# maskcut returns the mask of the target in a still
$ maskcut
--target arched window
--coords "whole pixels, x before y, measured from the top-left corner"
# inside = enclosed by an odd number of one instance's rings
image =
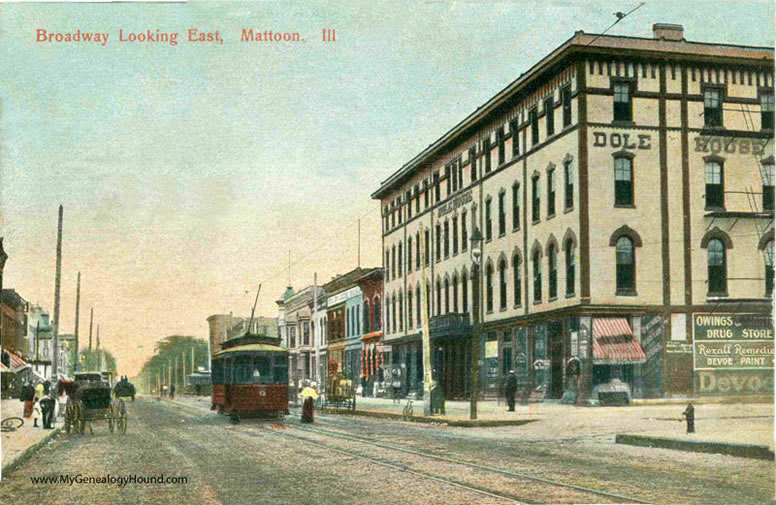
[[[506,260],[502,258],[499,262],[498,268],[499,272],[499,285],[500,305],[500,309],[506,309],[507,305],[507,292],[506,269]]]
[[[392,279],[396,279],[396,245],[392,246],[391,263],[391,272],[393,276]]]
[[[437,279],[436,288],[437,293],[436,300],[436,315],[440,315],[441,311],[442,303],[441,280]]]
[[[708,284],[709,288],[708,293],[709,296],[727,296],[727,278],[726,255],[726,248],[722,241],[718,239],[711,239],[707,245],[708,273]]]
[[[548,257],[549,281],[549,298],[553,299],[557,298],[557,255],[556,246],[554,243],[549,246]]]
[[[452,294],[453,304],[453,312],[458,313],[458,277],[457,273],[454,273],[452,280],[453,296]]]
[[[493,312],[493,267],[491,263],[488,263],[486,267],[486,308],[487,312]]]
[[[570,238],[566,240],[565,247],[566,273],[566,294],[569,295],[573,294],[575,290],[575,267],[574,244],[573,240]]]
[[[468,280],[466,271],[464,270],[461,277],[462,299],[462,312],[468,313]]]
[[[398,246],[398,275],[401,276],[403,271],[403,249],[401,241]]]
[[[396,304],[396,297],[395,292],[392,296],[391,305],[392,305],[391,310],[390,326],[390,331],[394,333],[397,331]]]
[[[518,254],[514,254],[512,259],[513,277],[513,290],[514,306],[520,306],[522,301],[521,287],[520,270],[520,259]]]
[[[412,254],[413,250],[412,245],[412,237],[408,237],[407,256],[407,271],[408,275],[412,270]]]
[[[363,307],[363,321],[364,333],[368,333],[371,332],[370,319],[370,305],[368,300],[364,300]]]
[[[428,315],[430,318],[433,314],[433,292],[431,283],[427,280],[426,285],[425,297],[427,297],[426,302],[428,306],[423,309],[428,311]]]
[[[374,315],[374,330],[378,332],[381,328],[381,308],[379,295],[374,298],[373,317]]]
[[[621,236],[616,243],[616,272],[617,294],[633,294],[635,291],[635,258],[633,241],[628,236]]]
[[[633,169],[632,160],[627,157],[617,157],[614,159],[615,171],[615,206],[628,206],[633,205],[634,201],[633,182]]]
[[[449,313],[450,311],[450,287],[449,278],[446,277],[444,281],[444,287],[445,309],[445,313]]]
[[[533,264],[533,288],[534,302],[540,302],[542,298],[542,284],[541,261],[541,256],[540,251],[537,249],[534,251],[532,260]]]
[[[416,288],[416,299],[417,317],[416,315],[417,321],[417,326],[418,328],[422,327],[422,308],[421,301],[422,303],[421,289],[419,284]]]
[[[407,324],[409,330],[413,328],[413,298],[412,290],[410,287],[407,291]]]
[[[403,331],[404,327],[404,316],[403,307],[404,309],[403,300],[403,296],[401,292],[399,293],[398,302],[399,308],[398,310],[399,314],[398,325],[399,331]]]
[[[437,223],[436,228],[436,261],[440,261],[441,259],[441,253],[442,249],[441,242],[442,234],[441,229],[441,225]]]
[[[420,234],[418,231],[416,234],[416,251],[415,266],[416,270],[420,269],[421,256],[420,239]]]
[[[770,297],[773,293],[774,281],[774,272],[773,255],[774,241],[771,240],[766,243],[765,252],[765,294]]]
[[[449,232],[449,228],[450,226],[449,221],[446,220],[444,223],[444,256],[445,258],[449,257],[450,247]]]

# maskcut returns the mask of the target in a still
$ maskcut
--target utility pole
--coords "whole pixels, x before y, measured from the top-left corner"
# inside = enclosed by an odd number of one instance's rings
[[[91,352],[92,348],[92,338],[93,318],[93,306],[90,310],[90,317],[89,338],[89,352]]]
[[[360,239],[361,235],[360,230],[360,225],[361,219],[358,219],[358,263],[357,265],[359,269],[360,267]]]
[[[423,298],[422,309],[422,324],[423,322],[422,335],[423,363],[424,375],[424,415],[428,416],[432,414],[431,396],[431,390],[433,386],[433,380],[431,364],[430,345],[429,312],[429,299],[428,286],[426,282],[426,265],[425,261],[421,260],[421,270],[422,274],[421,278]],[[425,251],[425,232],[422,226],[419,234],[421,243],[420,251]]]
[[[75,316],[74,343],[75,350],[74,363],[74,372],[79,371],[78,364],[79,366],[79,327],[80,305],[80,281],[81,275],[78,271],[77,282],[76,314]]]
[[[313,306],[313,314],[312,318],[313,326],[314,351],[315,355],[315,367],[314,374],[316,383],[320,386],[320,351],[319,340],[315,333],[315,328],[317,328],[320,334],[322,329],[318,327],[317,312],[318,299],[317,282],[317,271],[314,274],[314,283]]]
[[[62,239],[63,217],[63,207],[60,203],[58,215],[58,228],[57,235],[56,258],[55,289],[53,339],[52,378],[58,380],[59,334],[58,336],[59,326],[60,302],[60,292],[62,260]]]
[[[194,373],[195,369],[195,349],[193,346],[191,349],[191,373]]]
[[[182,376],[182,388],[185,388],[186,383],[185,380],[185,371],[186,355],[185,351],[186,350],[182,351],[182,358],[181,362],[182,372],[181,378]]]

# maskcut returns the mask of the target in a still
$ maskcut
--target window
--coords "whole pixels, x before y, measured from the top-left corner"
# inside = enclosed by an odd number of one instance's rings
[[[519,184],[515,183],[512,187],[512,221],[513,231],[519,228],[520,211],[519,194]]]
[[[708,160],[706,163],[706,209],[724,209],[725,204],[724,199],[724,179],[723,166],[721,162],[716,160]]]
[[[363,322],[364,332],[367,333],[371,332],[370,319],[370,305],[368,300],[364,300],[363,307]]]
[[[412,237],[408,237],[407,254],[407,272],[408,274],[412,272]]]
[[[574,180],[573,165],[571,161],[564,162],[564,197],[565,209],[571,209],[573,206]]]
[[[396,296],[394,293],[392,296],[392,304],[391,317],[389,320],[389,327],[392,329],[388,331],[397,332],[396,305]]]
[[[554,113],[553,98],[549,98],[544,101],[545,120],[546,122],[546,129],[547,137],[553,136],[554,132]]]
[[[453,237],[452,241],[453,255],[458,255],[458,239],[459,235],[458,228],[458,216],[454,216],[452,219],[452,237]]]
[[[464,185],[463,178],[463,168],[462,163],[460,155],[456,161],[456,164],[458,176],[458,181],[459,189],[463,189]]]
[[[450,286],[449,279],[445,277],[444,286],[445,309],[446,314],[450,312]]]
[[[424,307],[424,310],[428,310],[428,314],[429,316],[433,315],[433,292],[431,282],[427,280],[426,285],[426,290],[424,296],[427,296],[426,301],[427,307]]]
[[[506,260],[501,259],[498,266],[499,270],[499,284],[500,306],[500,310],[505,310],[507,306],[507,293],[506,270]]]
[[[566,294],[571,295],[575,292],[575,261],[573,240],[570,237],[565,244],[566,275]]]
[[[444,226],[444,256],[445,258],[449,257],[450,247],[449,249],[450,244],[449,237],[449,221],[445,221]]]
[[[441,229],[441,225],[437,224],[436,227],[436,261],[440,261],[441,259],[441,254],[442,250],[441,245],[441,240],[442,236]]]
[[[471,183],[475,182],[477,179],[477,175],[476,152],[476,148],[472,147],[469,151],[470,171]]]
[[[532,218],[533,222],[538,222],[540,218],[540,207],[539,184],[539,176],[535,175],[532,179]]]
[[[632,121],[632,110],[631,91],[630,84],[626,83],[614,83],[614,121]]]
[[[411,288],[407,290],[407,321],[408,329],[413,329],[413,313],[412,315],[413,305],[412,291]]]
[[[571,106],[571,88],[567,86],[561,90],[561,98],[563,114],[563,126],[564,128],[570,125],[572,121]]]
[[[557,253],[555,244],[550,244],[548,255],[549,283],[549,298],[553,299],[557,298]]]
[[[537,248],[533,254],[533,288],[534,302],[541,302],[542,296],[541,262],[540,252]]]
[[[436,289],[437,293],[436,302],[436,315],[440,315],[441,308],[442,304],[441,283],[442,282],[438,279],[437,278]]]
[[[464,209],[461,216],[461,250],[466,252],[468,245],[467,221],[467,214]]]
[[[499,235],[501,236],[505,234],[506,230],[506,221],[505,200],[506,196],[504,191],[499,193],[498,200],[498,207],[499,217],[498,215],[499,223]]]
[[[390,279],[390,268],[389,270],[390,262],[390,255],[389,251],[385,251],[385,267],[386,271],[385,273],[386,279]]]
[[[761,129],[774,129],[774,95],[771,93],[763,93],[760,98],[761,100]]]
[[[403,271],[403,252],[402,243],[400,242],[398,246],[398,274],[401,278]]]
[[[616,272],[617,294],[635,294],[635,265],[634,246],[632,240],[626,236],[621,236],[616,243]]]
[[[402,223],[403,215],[403,205],[401,197],[397,198],[397,205],[398,221],[400,225]]]
[[[727,290],[726,248],[722,241],[718,239],[713,239],[708,242],[707,248],[708,268],[708,276],[709,296],[727,296]]]
[[[461,278],[462,300],[462,312],[468,312],[468,288],[467,275],[465,271],[464,271]]]
[[[429,229],[425,229],[424,231],[425,235],[425,244],[424,242],[425,253],[424,255],[425,265],[428,266],[430,262],[430,233]]]
[[[406,194],[407,215],[407,217],[408,221],[412,216],[412,206],[411,191],[407,191]]]
[[[483,152],[485,159],[485,173],[489,173],[491,170],[491,152],[490,139],[490,135],[482,140]]]
[[[513,275],[513,288],[514,306],[521,306],[522,296],[521,292],[520,269],[519,270],[520,263],[519,256],[515,254],[512,259]]]
[[[403,296],[401,292],[400,291],[398,300],[399,308],[399,319],[398,321],[399,331],[403,331],[404,327],[403,326],[404,321],[403,316]]]
[[[531,128],[531,132],[532,146],[534,146],[539,143],[539,127],[538,122],[537,109],[533,108],[529,113],[529,120]]]
[[[396,279],[396,248],[395,244],[392,248],[391,267],[391,271],[393,275],[392,279]]]
[[[429,206],[429,194],[428,185],[428,181],[427,179],[423,181],[423,185],[424,189],[423,191],[424,195],[424,207],[426,210]]]
[[[773,293],[774,281],[774,272],[773,255],[774,241],[771,240],[767,242],[765,249],[765,295],[770,297]]]
[[[391,222],[392,227],[395,227],[396,225],[396,213],[395,209],[392,208],[391,213]]]
[[[435,198],[434,202],[436,203],[440,201],[441,200],[440,177],[439,172],[435,172],[433,175],[434,195]]]
[[[449,197],[451,193],[451,184],[452,180],[451,173],[451,166],[448,164],[445,168],[446,190],[446,196]]]
[[[633,194],[633,180],[632,159],[624,157],[618,157],[614,159],[615,171],[615,206],[632,206],[634,201]]]
[[[452,296],[453,304],[453,312],[458,314],[458,278],[457,273],[454,273],[452,280],[452,286],[453,292]]]
[[[453,192],[457,191],[458,189],[458,180],[456,167],[454,163],[452,163],[451,166],[452,184],[452,188]]]
[[[512,157],[519,155],[519,140],[518,123],[517,119],[514,119],[509,122],[510,128],[510,132],[512,140]]]
[[[763,183],[762,188],[763,206],[763,210],[768,211],[774,211],[774,161],[770,161],[763,164]]]
[[[723,126],[723,120],[721,94],[721,90],[717,89],[706,89],[704,92],[704,119],[706,127],[719,127]]]
[[[416,213],[420,213],[420,189],[419,184],[414,185],[415,203],[415,209]]]
[[[554,216],[555,212],[555,193],[556,195],[555,186],[555,168],[548,170],[547,189],[547,207],[548,217]]]
[[[381,311],[380,298],[375,296],[374,303],[374,308],[373,312],[374,316],[374,330],[378,332],[381,328]]]
[[[416,318],[418,328],[422,327],[422,310],[421,301],[422,299],[420,286],[418,285],[416,288],[416,303],[417,313]]]
[[[493,312],[493,269],[492,264],[488,263],[486,267],[486,312]]]
[[[421,258],[421,248],[420,233],[416,231],[416,243],[415,266],[416,270],[419,270],[421,265],[420,266]]]
[[[498,166],[502,165],[505,161],[505,141],[504,128],[500,126],[497,131],[498,153]]]
[[[485,239],[489,242],[492,238],[492,201],[490,197],[487,197],[485,204],[485,232],[486,230]]]

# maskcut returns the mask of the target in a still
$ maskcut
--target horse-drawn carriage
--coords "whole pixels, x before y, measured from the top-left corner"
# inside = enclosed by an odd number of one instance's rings
[[[127,413],[125,404],[122,399],[112,400],[112,389],[110,384],[100,372],[75,373],[75,380],[65,387],[68,394],[68,399],[65,410],[64,421],[65,432],[83,434],[85,430],[86,423],[99,420],[107,420],[110,432],[126,433],[127,423]],[[90,424],[90,432],[93,432]]]
[[[135,398],[136,390],[134,385],[127,379],[123,378],[118,382],[116,383],[113,389],[114,398],[118,399],[121,398],[130,398],[134,402]]]
[[[327,379],[327,384],[325,402],[325,407],[344,408],[355,411],[356,407],[356,391],[352,381],[345,378],[341,372],[337,372],[329,375]]]

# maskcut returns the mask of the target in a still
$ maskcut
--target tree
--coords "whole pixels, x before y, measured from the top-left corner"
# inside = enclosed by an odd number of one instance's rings
[[[80,352],[80,371],[84,372],[95,371],[100,371],[100,354],[104,352],[105,366],[105,370],[112,373],[115,376],[117,372],[117,363],[115,357],[108,351],[103,349],[99,350],[94,349],[90,351],[88,348],[82,348]]]
[[[175,384],[179,389],[184,386],[183,376],[192,373],[191,359],[192,349],[194,353],[194,367],[207,367],[208,361],[208,347],[205,339],[188,336],[173,335],[165,338],[156,344],[155,353],[144,365],[140,373],[145,379],[146,384],[156,385],[158,379],[165,385]],[[176,361],[178,367],[176,372],[175,366]],[[173,376],[169,377],[172,371]]]

